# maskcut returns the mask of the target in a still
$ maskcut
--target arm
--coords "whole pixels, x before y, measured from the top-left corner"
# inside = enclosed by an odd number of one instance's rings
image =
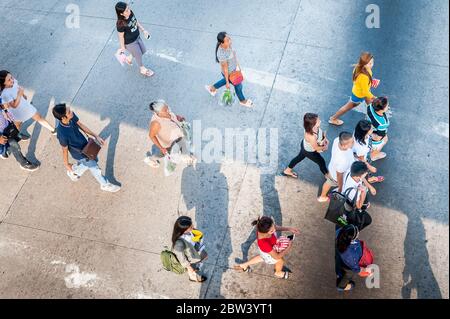
[[[184,122],[185,120],[185,118],[184,117],[180,115],[176,115],[177,120],[180,122]]]
[[[157,122],[152,122],[151,125],[150,129],[149,136],[153,143],[159,148],[162,153],[163,154],[165,155],[169,152],[163,147],[162,147],[157,138],[157,134],[158,134],[161,128],[160,124]]]
[[[24,89],[21,87],[19,87],[18,93],[16,98],[8,104],[10,106],[8,107],[16,108],[20,105],[21,99],[24,95]]]
[[[137,25],[138,27],[141,32],[145,33],[146,31],[144,27],[139,23],[139,22],[138,20]]]
[[[8,141],[8,139],[4,136],[0,136],[0,143],[1,145],[5,145]]]
[[[364,162],[367,166],[370,172],[372,173],[376,173],[377,171],[377,169],[368,162],[366,157],[364,156],[356,156],[356,159],[359,161]]]
[[[375,188],[368,182],[366,178],[363,178],[363,182],[364,184],[368,189],[373,196],[375,196],[377,192]]]
[[[73,168],[72,170],[73,165],[69,162],[68,151],[68,147],[66,146],[67,147],[62,147],[63,159],[64,164],[67,170],[71,172],[72,172]]]
[[[105,145],[105,141],[99,136],[90,130],[89,128],[79,121],[78,120],[77,124],[83,132],[92,137],[93,137],[99,141],[101,145]]]
[[[336,172],[337,174],[338,191],[338,192],[342,192],[343,187],[344,173]]]
[[[122,52],[125,52],[126,51],[125,44],[124,32],[118,32],[118,33],[120,48],[119,50]]]
[[[357,209],[361,209],[363,205],[367,195],[366,191],[364,187],[360,186],[357,191],[357,193],[356,195],[358,199],[355,204],[355,205]]]
[[[373,100],[376,97],[371,93],[370,88],[371,90],[371,84],[372,83],[368,84],[369,80],[370,80],[368,76],[364,74],[360,74],[357,79],[356,81],[358,86],[360,87],[364,97],[369,101]]]
[[[223,72],[226,82],[226,88],[229,89],[230,87],[229,77],[228,68],[228,64],[225,60],[224,62],[221,62],[222,74]]]

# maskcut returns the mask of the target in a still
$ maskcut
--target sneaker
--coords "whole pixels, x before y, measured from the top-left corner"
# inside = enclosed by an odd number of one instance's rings
[[[144,160],[144,162],[148,165],[153,168],[158,168],[160,167],[160,163],[159,161],[154,159],[150,157],[146,157]]]
[[[81,177],[75,174],[75,173],[71,171],[67,171],[67,174],[70,179],[74,182],[78,181],[80,178]]]
[[[104,192],[109,192],[113,193],[117,192],[122,188],[116,185],[114,185],[110,183],[109,183],[105,185],[103,185],[101,186],[101,190],[106,191]]]
[[[210,88],[212,88],[208,85],[205,85],[205,88],[212,97],[215,97],[217,93],[217,91],[216,89],[213,93]]]
[[[32,172],[37,170],[39,169],[39,165],[34,164],[30,162],[28,162],[24,165],[19,166],[24,170]]]
[[[331,199],[328,197],[323,197],[321,196],[317,198],[318,202],[323,203],[327,202]]]
[[[9,155],[6,153],[2,154],[0,154],[0,159],[1,159],[5,160],[9,158]]]
[[[18,136],[18,138],[22,140],[23,141],[29,140],[31,137],[32,136],[26,133],[19,133]]]
[[[57,134],[57,132],[56,127],[52,132],[51,130],[51,135],[56,136]]]

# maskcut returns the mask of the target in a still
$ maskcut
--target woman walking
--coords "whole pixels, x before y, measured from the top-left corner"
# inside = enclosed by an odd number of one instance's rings
[[[223,78],[213,85],[212,86],[208,85],[204,86],[213,98],[217,93],[218,89],[224,86],[228,89],[230,89],[230,82],[234,87],[240,104],[245,107],[253,107],[253,103],[250,99],[246,99],[243,92],[242,77],[240,80],[233,82],[233,77],[241,71],[241,69],[235,52],[232,48],[232,43],[231,39],[226,32],[220,32],[217,37],[216,56],[216,62],[220,64]]]
[[[357,160],[365,163],[371,175],[377,173],[377,169],[371,164],[372,160],[371,157],[372,145],[373,141],[372,140],[373,128],[370,122],[366,120],[362,120],[358,122],[355,128],[354,137],[355,141],[353,146],[353,150],[355,157]],[[368,180],[370,183],[379,182],[384,182],[384,176],[369,176]]]
[[[154,75],[154,72],[144,66],[142,59],[147,50],[140,36],[140,30],[147,39],[151,36],[138,21],[128,4],[124,2],[118,2],[115,7],[117,18],[117,23],[116,25],[118,33],[120,46],[119,54],[125,54],[125,50],[132,54],[126,61],[129,65],[132,65],[132,58],[134,57],[140,69],[140,73],[145,76],[150,77]]]
[[[338,291],[350,291],[355,287],[355,283],[353,280],[354,275],[357,274],[361,277],[366,277],[371,275],[371,271],[365,267],[369,266],[365,263],[369,256],[365,256],[364,253],[369,251],[364,249],[364,243],[358,239],[359,231],[357,227],[351,224],[350,224],[336,231],[336,250],[335,255],[337,282],[336,282]]]
[[[387,132],[390,125],[390,121],[386,113],[389,111],[389,101],[387,97],[381,97],[374,100],[372,104],[368,105],[367,113],[373,127],[374,127],[374,131],[372,135],[372,148],[371,157],[372,161],[374,161],[385,158],[387,156],[386,153],[382,152],[383,147],[387,144],[388,140]]]
[[[259,251],[259,255],[254,257],[245,263],[234,266],[235,270],[243,272],[250,272],[251,270],[250,266],[264,261],[267,264],[274,265],[275,269],[274,276],[280,279],[288,279],[289,273],[283,270],[283,267],[285,263],[283,257],[291,251],[293,236],[289,244],[281,251],[279,250],[277,245],[278,239],[276,233],[278,231],[285,231],[290,232],[294,235],[299,235],[299,230],[292,227],[283,227],[275,225],[275,224],[272,218],[267,216],[263,216],[252,223],[252,226],[256,226],[257,234],[257,242]]]
[[[373,74],[374,58],[372,54],[368,52],[363,52],[360,57],[358,62],[354,69],[353,74],[353,85],[352,94],[350,100],[342,107],[332,116],[330,118],[328,123],[339,126],[343,125],[343,121],[338,118],[343,115],[352,109],[356,107],[361,103],[365,101],[369,105],[375,97],[371,92],[371,88],[373,84]]]
[[[186,268],[189,276],[189,281],[202,283],[208,279],[199,273],[203,262],[208,258],[203,241],[203,234],[194,228],[193,222],[191,218],[186,216],[180,216],[177,220],[174,226],[172,237],[172,249],[181,265]]]
[[[20,131],[22,124],[31,118],[50,131],[54,135],[56,135],[56,131],[54,127],[47,122],[37,111],[35,107],[29,102],[23,88],[19,86],[18,82],[9,71],[3,70],[0,73],[0,91],[3,108],[9,111],[14,118],[16,127]],[[23,140],[30,137],[20,133],[20,138]]]
[[[331,178],[325,161],[321,154],[328,149],[329,142],[321,128],[321,121],[318,115],[313,113],[306,113],[304,116],[304,128],[305,132],[303,141],[301,143],[301,148],[300,152],[290,163],[288,167],[284,170],[283,175],[298,179],[298,175],[293,171],[294,167],[306,158],[310,159],[318,165],[323,175],[327,178]]]

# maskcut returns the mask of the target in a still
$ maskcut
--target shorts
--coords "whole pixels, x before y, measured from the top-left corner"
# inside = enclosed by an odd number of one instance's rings
[[[259,251],[260,255],[266,264],[274,265],[275,264],[279,262],[279,260],[274,259],[270,254]]]
[[[365,98],[360,98],[356,96],[352,93],[351,98],[350,96],[350,101],[356,104],[361,104],[359,103],[365,102]]]

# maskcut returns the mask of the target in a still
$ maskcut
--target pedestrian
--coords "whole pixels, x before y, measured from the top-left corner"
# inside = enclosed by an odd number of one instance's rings
[[[59,122],[57,129],[57,137],[62,148],[64,164],[67,170],[67,174],[71,180],[75,182],[79,180],[82,175],[89,169],[91,173],[101,186],[101,190],[114,193],[120,190],[119,186],[111,184],[102,174],[101,170],[98,165],[98,160],[90,160],[83,152],[83,150],[88,143],[88,141],[82,132],[89,136],[93,137],[99,143],[104,146],[106,143],[101,137],[94,133],[80,121],[76,114],[65,104],[57,104],[53,109],[53,115]],[[73,159],[77,161],[76,165],[69,162],[69,151]]]
[[[342,228],[337,229],[336,233],[335,250],[335,257],[337,281],[336,282],[337,288],[340,292],[352,290],[355,286],[355,282],[353,280],[354,275],[357,274],[361,277],[367,277],[371,275],[371,270],[361,265],[360,264],[363,258],[364,249],[363,248],[363,243],[358,239],[359,231],[357,227],[351,224],[350,224]]]
[[[352,94],[350,100],[333,115],[329,118],[329,123],[338,126],[343,125],[343,121],[338,118],[343,115],[363,102],[370,104],[375,97],[371,92],[371,88],[373,84],[373,74],[374,58],[372,54],[368,52],[363,52],[360,57],[358,62],[355,67],[353,71],[353,85]]]
[[[229,90],[230,88],[230,82],[234,87],[240,104],[245,107],[254,107],[253,103],[250,99],[246,99],[243,92],[243,88],[242,79],[237,83],[233,83],[232,79],[233,75],[237,74],[241,72],[241,68],[235,52],[232,47],[232,41],[229,35],[225,32],[220,32],[217,37],[216,56],[216,62],[220,63],[222,75],[223,78],[213,85],[212,86],[208,85],[205,86],[206,90],[214,97],[217,93],[218,89],[224,86]]]
[[[318,115],[313,113],[306,113],[304,116],[304,138],[301,144],[301,148],[300,152],[290,163],[288,167],[284,170],[283,175],[295,178],[299,176],[293,171],[294,167],[306,158],[310,159],[318,165],[323,175],[327,178],[331,178],[325,161],[321,154],[325,151],[328,150],[329,142],[325,134],[320,127],[321,121]]]
[[[37,111],[35,107],[29,102],[27,97],[25,94],[23,87],[19,86],[19,83],[9,71],[3,70],[0,73],[0,92],[3,105],[5,109],[8,109],[10,114],[14,117],[16,126],[19,131],[21,130],[22,123],[30,119],[34,120],[47,129],[54,135],[56,135],[56,131],[54,127],[47,122]],[[22,140],[31,138],[28,134],[19,133],[19,136]]]
[[[126,50],[132,55],[125,60],[130,65],[132,65],[132,58],[134,57],[140,69],[140,73],[146,77],[150,77],[154,75],[153,71],[145,67],[143,63],[143,55],[148,52],[140,35],[140,31],[143,33],[146,39],[150,39],[150,34],[139,22],[128,4],[124,2],[118,2],[115,7],[117,18],[117,22],[116,27],[118,32],[120,48],[118,52],[120,54],[125,54]]]
[[[387,97],[381,97],[374,100],[372,104],[368,105],[367,112],[369,118],[374,129],[372,136],[372,149],[371,156],[372,162],[386,157],[386,153],[382,152],[383,147],[387,144],[388,140],[388,129],[390,125],[390,121],[387,114],[389,110],[389,101]]]
[[[337,187],[339,192],[343,191],[342,190],[345,174],[350,168],[352,164],[355,160],[352,149],[354,142],[353,134],[348,132],[341,132],[338,137],[334,140],[332,148],[332,154],[330,162],[328,167],[330,174],[331,178],[327,178],[323,186],[321,195],[318,199],[319,202],[327,202],[329,199],[327,195],[331,188]]]
[[[370,173],[368,179],[369,183],[381,182],[385,181],[383,176],[370,176],[373,174],[377,173],[377,168],[371,165],[372,159],[371,161],[372,140],[373,128],[370,121],[366,120],[360,120],[355,128],[354,136],[355,142],[353,147],[353,151],[356,159],[366,164],[368,168]]]
[[[277,248],[278,244],[278,240],[276,232],[290,232],[294,235],[299,235],[299,230],[292,227],[283,227],[275,225],[274,221],[271,217],[263,216],[252,222],[252,226],[256,226],[259,255],[252,258],[248,261],[234,266],[235,270],[243,272],[250,272],[251,270],[250,266],[263,262],[270,265],[274,265],[275,269],[274,276],[280,279],[288,279],[289,275],[288,271],[284,271],[284,263],[285,265],[284,257],[292,250],[292,243],[294,236],[290,236],[291,239],[288,245],[281,251]]]
[[[351,165],[351,169],[346,175],[344,179],[344,183],[342,192],[347,195],[348,200],[346,204],[348,205],[347,211],[352,211],[355,209],[361,211],[366,211],[370,206],[368,194],[369,190],[373,196],[376,195],[376,190],[367,180],[369,170],[365,162],[357,161]]]
[[[21,140],[19,136],[19,132],[14,123],[14,119],[12,115],[2,106],[2,102],[0,98],[0,159],[8,159],[9,156],[8,153],[11,152],[22,169],[28,171],[36,171],[39,167],[39,165],[31,163],[23,154],[20,147],[19,143]]]
[[[208,257],[205,247],[204,240],[202,232],[194,228],[193,222],[191,218],[186,216],[180,216],[175,223],[172,238],[172,250],[175,255],[182,266],[186,268],[189,276],[189,281],[202,283],[207,280],[206,276],[200,274],[202,264]]]
[[[155,168],[158,168],[160,164],[159,159],[167,155],[170,155],[176,143],[179,147],[183,156],[184,161],[189,164],[193,164],[196,162],[196,158],[190,152],[185,134],[181,123],[186,121],[183,116],[174,114],[165,100],[158,100],[150,103],[150,109],[153,113],[150,123],[149,136],[151,140],[159,150],[160,154],[154,154],[146,159],[146,163]]]

